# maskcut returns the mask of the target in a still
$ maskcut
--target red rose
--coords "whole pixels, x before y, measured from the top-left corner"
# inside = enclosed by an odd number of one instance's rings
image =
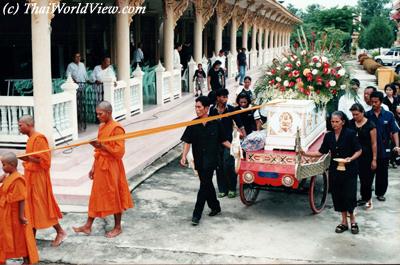
[[[326,89],[327,88],[330,88],[330,84],[328,80],[325,84]]]
[[[290,81],[288,86],[291,87],[293,87],[295,84],[295,82],[291,81]]]
[[[298,83],[302,82],[302,79],[301,78],[297,78],[296,81]]]
[[[323,81],[321,76],[317,76],[316,79],[316,81],[318,85],[322,85],[322,81]]]
[[[333,91],[332,89],[332,94],[335,95],[337,94],[337,90],[335,88]]]
[[[319,95],[320,94],[320,90],[316,90],[316,94]]]
[[[331,69],[331,73],[332,75],[336,75],[336,70],[335,69]]]
[[[293,72],[293,76],[296,77],[298,77],[300,73],[298,70],[294,70]]]
[[[274,84],[275,82],[275,80],[273,79],[269,81],[270,84]]]
[[[293,76],[292,72],[289,72],[288,75],[289,79],[290,78]]]
[[[310,91],[309,90],[305,90],[304,93],[305,94],[308,96],[309,94],[310,96]]]
[[[324,74],[328,74],[329,70],[329,68],[324,68],[323,71]]]
[[[276,70],[274,69],[272,69],[271,72],[272,74],[276,74]]]
[[[281,86],[280,89],[280,91],[284,92],[285,91],[285,87],[283,86]]]
[[[325,68],[329,68],[330,65],[328,63],[324,63],[323,66]]]
[[[292,64],[288,63],[287,65],[286,63],[286,67],[291,68],[293,67]]]
[[[338,79],[341,78],[340,74],[336,74],[336,78]]]
[[[316,63],[320,60],[316,57],[315,57],[312,59],[314,63]]]
[[[311,73],[307,74],[307,81],[312,81],[313,78]]]

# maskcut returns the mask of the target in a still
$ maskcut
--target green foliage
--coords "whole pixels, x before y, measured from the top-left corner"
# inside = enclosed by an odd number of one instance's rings
[[[372,21],[374,17],[376,17],[381,16],[383,20],[384,19],[389,17],[390,8],[385,8],[385,4],[386,5],[392,1],[390,0],[358,0],[358,5],[360,13],[361,11],[362,17],[362,21],[361,21],[364,26],[368,26]]]
[[[373,51],[371,54],[371,55],[374,59],[376,55],[377,56],[380,55],[379,51]]]
[[[363,48],[370,49],[382,47],[390,47],[395,39],[395,35],[393,29],[393,25],[389,23],[387,19],[380,17],[374,17],[371,22],[364,31],[361,35],[360,46]]]
[[[308,6],[305,13],[301,13],[301,18],[303,22],[302,26],[304,30],[307,40],[311,43],[313,43],[313,38],[322,40],[324,35],[329,36],[326,40],[328,47],[331,43],[335,49],[342,50],[342,48],[347,51],[350,49],[351,37],[351,33],[353,29],[353,17],[354,9],[346,6],[341,8],[336,7],[327,9],[323,9],[319,4],[313,4]],[[299,42],[298,29],[300,28],[300,24],[293,32],[291,37],[292,43]]]

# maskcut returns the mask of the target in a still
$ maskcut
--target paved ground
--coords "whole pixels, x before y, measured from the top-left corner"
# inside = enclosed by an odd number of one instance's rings
[[[113,219],[99,219],[95,222],[93,234],[89,236],[74,235],[70,226],[83,223],[87,217],[83,214],[67,213],[62,221],[62,225],[68,229],[69,237],[58,249],[50,248],[50,240],[54,235],[52,230],[39,231],[39,245],[41,260],[48,263],[94,264],[105,263],[304,263],[400,263],[400,233],[399,207],[400,197],[400,175],[398,170],[390,170],[390,186],[386,202],[382,203],[374,201],[374,209],[369,213],[359,208],[358,217],[361,233],[353,236],[349,231],[342,234],[333,233],[340,217],[333,211],[330,197],[327,209],[318,215],[312,215],[308,205],[307,195],[267,192],[261,192],[256,204],[250,207],[243,206],[239,198],[230,199],[226,198],[221,199],[223,213],[215,217],[207,217],[207,208],[198,228],[190,225],[191,215],[199,183],[192,170],[179,167],[177,159],[153,175],[132,192],[137,207],[126,212],[123,219],[124,232],[119,238],[109,239],[104,237],[104,231],[112,228]]]

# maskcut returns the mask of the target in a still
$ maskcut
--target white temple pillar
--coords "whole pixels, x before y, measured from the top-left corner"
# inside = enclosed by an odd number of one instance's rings
[[[246,21],[243,22],[242,31],[242,48],[246,48],[244,49],[248,50],[248,44],[247,46],[248,40],[248,33],[249,29],[248,22]]]
[[[33,84],[34,106],[34,112],[35,128],[47,137],[50,146],[54,146],[53,129],[54,122],[53,119],[52,92],[51,58],[51,30],[50,25],[51,19],[50,14],[45,13],[31,14],[32,53],[32,72]],[[38,8],[45,8],[49,5],[49,0],[39,0],[36,2]]]
[[[222,18],[221,16],[217,11],[216,16],[215,33],[215,41],[214,52],[217,56],[222,47],[222,31],[223,33]]]
[[[196,10],[195,14],[194,32],[194,61],[197,63],[201,63],[202,58],[202,54],[203,34],[203,19],[202,10],[200,9],[201,10]],[[190,76],[189,79],[191,78]]]
[[[117,62],[118,76],[118,80],[123,80],[127,85],[124,91],[124,104],[126,111],[126,117],[129,118],[131,111],[131,106],[130,80],[130,39],[129,24],[130,26],[129,17],[129,13],[117,13],[116,22],[116,26],[117,36],[116,40],[117,50]],[[119,0],[119,6],[121,9],[128,6],[128,0]]]
[[[237,35],[237,18],[235,17],[233,17],[231,21],[230,39],[230,51],[233,56],[235,56],[237,53],[237,47],[236,43]]]
[[[173,61],[174,39],[174,11],[173,9],[168,7],[169,8],[164,8],[164,15],[165,13],[163,26],[164,36],[164,65],[167,71],[172,71],[173,69]]]

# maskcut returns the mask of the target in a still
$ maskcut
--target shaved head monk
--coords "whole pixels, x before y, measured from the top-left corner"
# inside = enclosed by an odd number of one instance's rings
[[[42,153],[19,158],[23,161],[24,173],[27,183],[27,199],[30,209],[30,220],[35,236],[37,229],[45,229],[53,226],[57,233],[56,237],[52,243],[53,248],[59,246],[66,237],[67,235],[60,225],[58,220],[62,218],[62,215],[58,205],[54,197],[50,178],[51,152],[46,152]],[[18,123],[19,131],[29,137],[26,146],[26,153],[29,153],[49,149],[47,138],[42,134],[35,130],[33,117],[29,115],[25,115],[20,118]]]
[[[6,260],[12,258],[23,258],[25,264],[30,264],[37,263],[39,258],[36,243],[31,225],[28,220],[29,216],[28,204],[25,203],[27,195],[26,183],[25,179],[17,170],[18,161],[16,155],[13,153],[5,153],[0,158],[3,170],[5,174],[0,176],[0,260],[0,264],[5,264]]]
[[[133,207],[133,203],[129,189],[122,160],[125,150],[125,143],[124,139],[112,141],[101,142],[100,140],[113,136],[124,135],[125,131],[119,123],[113,120],[112,115],[112,107],[109,102],[104,101],[99,103],[96,109],[96,113],[97,117],[101,123],[99,128],[97,141],[92,141],[91,144],[95,149],[93,166],[89,173],[89,178],[93,180],[92,188],[89,203],[88,217],[86,224],[80,227],[73,227],[74,231],[78,233],[90,234],[92,225],[96,217],[104,218],[109,215],[114,215],[115,225],[113,229],[105,233],[105,236],[109,238],[115,237],[122,233],[121,222],[122,212]]]

